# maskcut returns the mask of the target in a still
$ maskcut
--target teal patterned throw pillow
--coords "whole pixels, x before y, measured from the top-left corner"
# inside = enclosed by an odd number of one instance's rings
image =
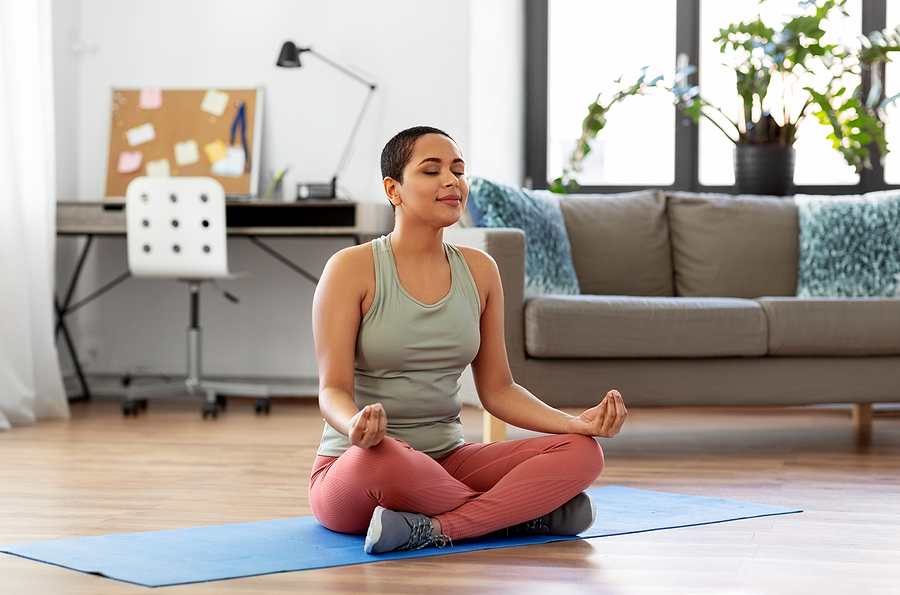
[[[470,189],[469,200],[479,214],[481,227],[509,227],[522,229],[526,235],[526,297],[545,294],[578,294],[580,290],[572,261],[571,249],[561,209],[558,200],[552,193],[545,191],[534,191],[498,184],[479,178],[470,178]]]
[[[845,197],[801,196],[794,197],[799,210],[800,232],[800,256],[797,297],[839,297],[900,296],[900,196],[895,192],[879,192],[861,196]]]

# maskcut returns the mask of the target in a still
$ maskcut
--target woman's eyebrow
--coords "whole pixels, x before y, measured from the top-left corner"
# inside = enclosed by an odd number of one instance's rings
[[[430,157],[422,160],[419,164],[420,165],[431,162],[438,163],[442,163],[441,159],[437,157]],[[464,160],[461,158],[455,158],[450,164],[460,163],[465,164]]]

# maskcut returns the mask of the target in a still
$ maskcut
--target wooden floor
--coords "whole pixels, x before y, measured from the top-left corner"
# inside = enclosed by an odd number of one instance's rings
[[[273,575],[166,588],[161,593],[391,593],[553,593],[852,593],[900,593],[900,414],[877,412],[870,441],[853,436],[848,410],[633,410],[620,436],[603,442],[608,464],[596,487],[609,484],[798,507],[805,513],[640,534]],[[71,422],[48,422],[0,433],[0,543],[188,527],[310,515],[305,486],[322,426],[314,399],[276,400],[270,416],[255,416],[252,401],[232,399],[226,412],[215,420],[202,420],[196,403],[154,401],[140,418],[123,418],[117,400],[98,400],[74,405]],[[0,553],[0,594],[147,594],[148,589]],[[464,416],[470,440],[480,440],[480,412],[466,408]],[[526,434],[511,430],[512,439]]]

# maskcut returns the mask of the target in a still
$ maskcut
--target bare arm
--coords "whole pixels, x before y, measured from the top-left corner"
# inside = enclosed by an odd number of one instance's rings
[[[321,413],[330,426],[349,437],[351,444],[366,448],[379,443],[386,433],[386,416],[382,404],[374,404],[359,410],[354,401],[354,375],[355,347],[364,305],[370,291],[369,280],[374,287],[374,271],[370,245],[362,245],[339,252],[328,261],[316,289],[313,304],[313,328],[319,372],[319,404]]]
[[[481,347],[472,365],[478,395],[486,410],[502,421],[527,430],[553,434],[572,433],[594,436],[611,437],[618,433],[624,423],[627,412],[621,396],[616,390],[609,391],[599,404],[576,417],[549,406],[514,381],[510,372],[505,344],[502,289],[499,272],[495,262],[487,255],[474,249],[463,249],[482,297],[483,305],[481,320]]]

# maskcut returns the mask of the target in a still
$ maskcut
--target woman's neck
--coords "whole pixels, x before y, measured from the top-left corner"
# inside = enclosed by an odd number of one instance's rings
[[[394,256],[415,261],[424,262],[431,260],[444,260],[445,256],[443,244],[443,228],[430,228],[418,227],[414,229],[409,229],[398,222],[390,236],[391,248]]]

